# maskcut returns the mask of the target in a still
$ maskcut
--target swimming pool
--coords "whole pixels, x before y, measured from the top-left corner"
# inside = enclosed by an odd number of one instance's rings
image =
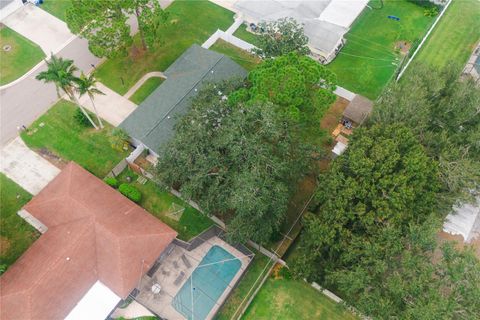
[[[216,245],[211,247],[192,274],[173,299],[172,304],[176,310],[188,319],[199,320],[204,320],[239,270],[241,266],[241,262],[220,246]]]

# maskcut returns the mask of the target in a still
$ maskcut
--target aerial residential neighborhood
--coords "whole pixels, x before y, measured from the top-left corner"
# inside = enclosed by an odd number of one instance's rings
[[[480,0],[0,0],[0,320],[99,319],[117,320],[398,319],[480,319]]]

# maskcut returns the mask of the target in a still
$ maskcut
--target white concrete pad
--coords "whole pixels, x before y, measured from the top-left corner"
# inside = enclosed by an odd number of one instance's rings
[[[118,126],[130,113],[134,111],[137,105],[107,87],[101,83],[97,83],[97,88],[106,95],[94,95],[94,102],[97,110],[101,118],[105,120],[114,126]],[[88,95],[83,95],[79,100],[80,104],[89,110],[94,112],[92,103]]]
[[[26,146],[19,136],[1,149],[0,154],[0,171],[30,193],[34,195],[38,194],[60,171],[59,169]]]
[[[39,45],[48,57],[52,53],[56,53],[68,43],[76,37],[69,31],[66,23],[32,4],[28,4],[11,14],[2,21],[5,25],[32,41]]]

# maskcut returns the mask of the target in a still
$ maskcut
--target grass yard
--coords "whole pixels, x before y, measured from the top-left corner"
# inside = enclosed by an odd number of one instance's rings
[[[45,55],[39,46],[19,34],[6,26],[0,25],[0,86],[11,82],[19,78],[36,65],[45,57]],[[10,46],[10,50],[6,52],[3,48],[8,45]]]
[[[272,275],[265,283],[251,303],[242,319],[247,320],[261,319],[284,320],[296,319],[300,320],[304,319],[341,320],[352,320],[357,319],[354,315],[344,309],[342,305],[337,304],[301,280],[296,280],[281,278],[276,280]]]
[[[27,203],[32,197],[30,194],[0,172],[0,210],[1,214],[0,225],[0,265],[4,265],[1,268],[10,266],[17,260],[40,235],[37,231],[21,218],[17,215],[17,211]]]
[[[119,151],[112,148],[108,134],[113,127],[104,121],[105,129],[98,131],[92,128],[86,128],[76,122],[74,116],[77,107],[73,103],[64,100],[60,100],[48,111],[33,123],[26,132],[21,133],[22,138],[28,146],[51,160],[60,158],[60,162],[73,160],[74,161],[98,177],[102,178],[118,163],[128,155],[128,151]]]
[[[154,182],[150,181],[143,185],[137,182],[138,175],[129,169],[127,169],[117,177],[121,183],[127,182],[127,177],[130,176],[131,182],[142,194],[142,198],[139,204],[145,209],[167,224],[178,232],[178,238],[188,241],[193,237],[199,234],[209,227],[213,225],[213,221],[180,199],[156,185]],[[174,220],[166,215],[170,208],[173,202],[185,208],[185,210],[179,221]]]
[[[71,0],[44,0],[40,7],[41,8],[46,11],[63,21],[66,21],[66,12],[71,6]]]
[[[97,68],[96,77],[103,83],[121,95],[125,94],[144,74],[153,71],[164,71],[171,64],[187,49],[194,43],[201,45],[205,41],[218,29],[226,30],[233,22],[234,13],[205,0],[198,1],[174,1],[166,10],[169,14],[169,19],[160,36],[162,42],[158,47],[146,52],[133,49],[128,57],[120,57],[108,60]],[[136,47],[140,48],[138,35],[136,39]]]
[[[230,320],[233,316],[240,304],[247,295],[247,294],[260,274],[261,274],[266,265],[269,260],[266,256],[251,248],[249,248],[255,255],[254,259],[236,288],[233,291],[228,298],[225,303],[217,314],[214,320]]]
[[[253,69],[261,62],[260,58],[227,42],[219,38],[215,43],[210,49],[211,50],[216,51],[230,57],[234,61],[249,71]]]
[[[247,26],[243,24],[235,31],[233,35],[239,38],[256,46],[258,46],[259,45],[258,36],[248,31],[247,30]]]
[[[161,85],[165,79],[157,77],[152,77],[145,81],[143,84],[129,99],[133,102],[138,105],[144,101],[155,89]]]
[[[390,0],[384,0],[384,8],[377,10],[366,8],[353,25],[350,31],[346,36],[347,42],[333,62],[329,64],[328,68],[337,74],[339,85],[347,89],[373,99],[377,98],[384,87],[392,77],[404,55],[397,50],[400,44],[407,42],[406,48],[419,41],[433,22],[434,18],[424,16],[424,8],[408,1]],[[386,17],[392,15],[399,17],[401,21],[395,21]],[[370,1],[371,5],[378,7],[378,1]]]
[[[480,1],[476,0],[454,0],[451,4],[415,59],[415,60],[429,64],[436,67],[443,67],[452,62],[457,63],[461,68],[466,63],[480,37]]]

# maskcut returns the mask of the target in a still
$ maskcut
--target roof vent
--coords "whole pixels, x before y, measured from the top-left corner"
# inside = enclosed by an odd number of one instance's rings
[[[70,257],[66,257],[66,260],[69,261],[70,261]]]

